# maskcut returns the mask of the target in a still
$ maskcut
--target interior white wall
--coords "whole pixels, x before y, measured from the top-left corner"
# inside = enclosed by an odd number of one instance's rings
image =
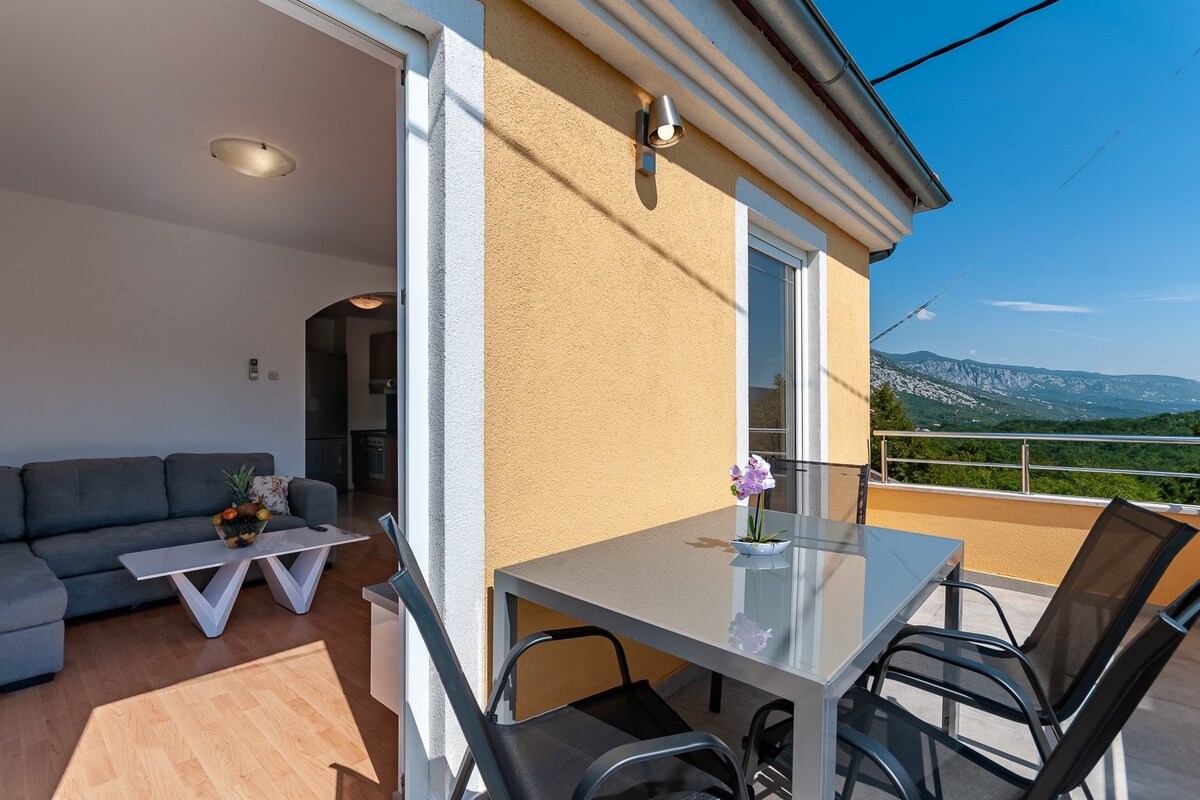
[[[264,451],[274,453],[279,473],[303,475],[305,455],[304,396],[305,320],[323,307],[353,294],[396,290],[396,271],[32,195],[0,191],[0,376],[0,465],[76,457],[164,454],[179,451]],[[248,358],[259,358],[260,380],[248,380]],[[269,370],[281,373],[278,381],[267,380]]]
[[[346,318],[347,396],[348,431],[359,430],[382,429],[386,424],[386,394],[371,394],[368,390],[368,382],[370,377],[369,360],[370,336],[396,330],[396,319],[389,317],[385,319]]]

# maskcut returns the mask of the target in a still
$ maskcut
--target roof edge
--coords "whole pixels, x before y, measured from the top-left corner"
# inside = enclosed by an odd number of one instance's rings
[[[847,128],[851,134],[886,172],[913,200],[915,211],[939,209],[951,202],[951,196],[914,146],[811,0],[731,0],[766,37],[796,74],[800,76]]]

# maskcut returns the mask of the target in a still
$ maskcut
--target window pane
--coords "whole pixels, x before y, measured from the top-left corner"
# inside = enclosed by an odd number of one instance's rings
[[[794,268],[751,248],[749,255],[749,419],[751,452],[767,457],[794,457],[794,366],[795,352],[793,326]]]

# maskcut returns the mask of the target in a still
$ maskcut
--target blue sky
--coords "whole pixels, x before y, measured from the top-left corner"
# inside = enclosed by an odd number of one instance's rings
[[[1041,201],[1150,98],[1200,46],[1200,1],[1180,0],[1063,0],[1000,31],[879,85],[878,92],[955,199],[947,208],[917,215],[914,231],[890,259],[872,267],[871,335],[879,333],[934,294],[1006,229],[1003,237],[952,290],[930,308],[932,318],[913,319],[874,345],[885,352],[927,351],[980,361],[1115,373],[1156,373],[1200,379],[1200,58],[1194,59],[1176,80],[1080,174],[1045,203]],[[820,8],[869,79],[1033,4],[1034,0],[913,0],[884,3],[871,0],[818,0]]]

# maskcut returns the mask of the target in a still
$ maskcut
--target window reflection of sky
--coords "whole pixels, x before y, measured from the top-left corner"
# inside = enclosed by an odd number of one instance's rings
[[[755,249],[749,250],[749,325],[749,424],[751,428],[771,429],[790,428],[788,391],[794,384],[794,366],[788,363],[793,347],[789,339],[793,335],[791,319],[794,285],[794,268]],[[751,451],[778,454],[787,451],[789,438],[783,434],[762,431],[751,434]],[[776,375],[785,379],[782,390],[776,388]]]

